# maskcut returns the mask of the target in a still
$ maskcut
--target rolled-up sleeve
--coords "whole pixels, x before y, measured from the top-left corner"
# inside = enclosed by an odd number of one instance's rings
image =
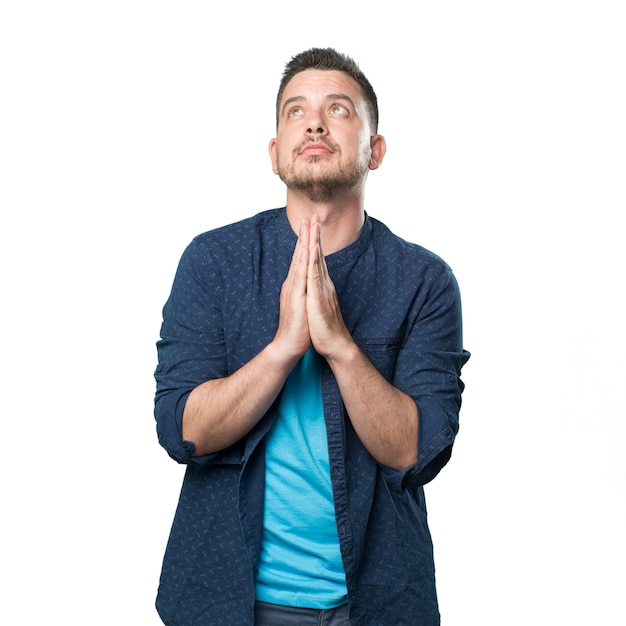
[[[196,237],[183,253],[175,277],[170,295],[164,307],[160,339],[157,343],[158,364],[155,373],[156,384],[155,415],[158,439],[170,456],[180,463],[204,463],[219,459],[225,462],[238,462],[239,450],[235,447],[213,455],[194,457],[195,448],[193,443],[182,439],[182,419],[186,401],[191,391],[205,381],[226,376],[228,372],[220,302],[222,289],[220,278],[203,247]]]
[[[445,270],[432,284],[426,295],[408,335],[399,353],[395,368],[394,385],[415,399],[418,410],[419,427],[418,438],[418,463],[398,473],[394,481],[414,487],[423,485],[432,480],[450,459],[453,443],[459,427],[459,413],[464,385],[460,377],[462,367],[471,355],[463,347],[461,302],[458,284],[451,270],[446,266]]]

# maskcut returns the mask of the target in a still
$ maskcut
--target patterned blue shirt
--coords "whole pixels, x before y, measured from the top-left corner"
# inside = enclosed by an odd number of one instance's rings
[[[364,448],[350,423],[335,378],[326,363],[322,362],[321,383],[337,529],[347,584],[351,623],[356,626],[437,626],[439,622],[431,542],[422,487],[448,462],[457,430],[463,385],[459,374],[469,355],[462,347],[461,306],[457,283],[449,267],[437,256],[392,234],[382,223],[368,216],[357,241],[325,258],[337,291],[344,320],[354,339],[384,378],[416,400],[419,414],[418,463],[400,472],[379,465]],[[188,465],[165,554],[157,599],[158,612],[167,626],[253,626],[254,576],[262,537],[264,461],[264,436],[275,419],[279,398],[253,430],[235,445],[214,454],[194,457],[194,443],[182,440],[181,427],[185,402],[192,389],[206,380],[228,376],[249,361],[272,340],[278,325],[280,288],[286,277],[296,240],[283,207],[195,237],[182,256],[169,299],[164,308],[156,376],[155,414],[159,441],[175,460]]]

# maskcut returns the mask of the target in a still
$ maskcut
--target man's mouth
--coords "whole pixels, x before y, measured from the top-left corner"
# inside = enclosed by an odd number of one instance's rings
[[[326,145],[323,141],[317,140],[319,141],[307,141],[300,149],[298,153],[299,155],[308,156],[322,156],[331,154],[335,151],[331,147]]]

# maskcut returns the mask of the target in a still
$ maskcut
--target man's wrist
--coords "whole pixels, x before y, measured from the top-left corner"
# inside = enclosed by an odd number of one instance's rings
[[[332,348],[328,353],[323,355],[333,370],[336,367],[350,366],[363,356],[363,354],[358,346],[354,341],[351,336],[348,335],[345,339],[334,341]]]
[[[288,374],[296,365],[302,355],[292,350],[288,350],[275,338],[262,350],[264,365],[273,370],[283,371]]]

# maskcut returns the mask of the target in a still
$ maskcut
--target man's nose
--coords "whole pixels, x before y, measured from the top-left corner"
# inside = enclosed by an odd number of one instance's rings
[[[309,115],[309,119],[307,121],[307,125],[306,134],[310,135],[314,134],[325,135],[327,134],[327,126],[321,112],[313,112]]]

